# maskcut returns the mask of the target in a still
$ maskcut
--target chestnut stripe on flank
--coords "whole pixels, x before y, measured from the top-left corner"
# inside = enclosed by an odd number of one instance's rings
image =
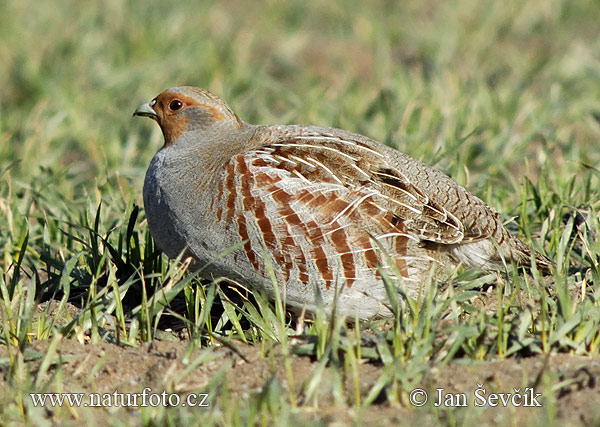
[[[395,263],[396,267],[401,275],[406,278],[408,277],[408,273],[407,264],[405,258],[408,251],[407,246],[409,238],[405,236],[395,236]],[[404,222],[397,217],[393,215],[389,219],[390,224],[392,224],[395,229],[402,233],[406,234],[406,230]]]
[[[259,173],[255,176],[249,169],[245,157],[240,156],[239,165],[241,177],[244,210],[251,209],[254,213],[260,233],[259,238],[272,255],[275,263],[275,269],[284,273],[284,278],[287,283],[289,279],[292,267],[288,254],[283,250],[279,240],[274,231],[270,220],[267,215],[266,207],[264,201],[254,196],[251,191],[252,182],[257,188],[264,187],[273,183],[276,179],[270,177],[264,173]],[[286,236],[281,236],[283,241]]]
[[[305,256],[302,245],[298,244],[290,234],[286,239],[286,250],[292,250],[292,247],[297,256],[297,260],[296,264],[299,272],[299,280],[305,284],[307,284],[310,278],[308,273],[306,256]],[[307,232],[306,228],[297,215],[291,208],[287,208],[282,207],[279,211],[287,225],[287,228],[293,231],[298,228],[307,236]]]
[[[311,252],[314,258],[315,263],[322,277],[325,281],[326,289],[329,289],[333,280],[333,273],[330,267],[328,259],[322,246],[324,243],[324,238],[322,230],[316,222],[311,221],[307,223],[309,235],[308,233],[309,241],[313,248]]]
[[[233,219],[235,212],[235,201],[236,197],[235,178],[235,170],[233,160],[228,163],[226,170],[225,184],[228,192],[226,207],[227,211],[226,219],[229,221]]]
[[[244,155],[237,155],[236,158],[237,166],[239,171],[241,186],[242,203],[243,209],[247,211],[252,210],[255,206],[255,200],[251,194],[250,190],[249,179],[251,178],[249,175],[249,171],[245,163]]]
[[[395,263],[398,270],[401,275],[406,278],[408,277],[408,273],[406,261],[403,257],[407,255],[407,245],[408,237],[398,236],[395,239]]]
[[[309,221],[307,224],[309,234],[308,235],[309,239],[313,246],[321,246],[324,242],[323,232],[320,226],[314,221]]]
[[[293,231],[299,228],[302,233],[308,238],[308,231],[296,213],[288,206],[282,206],[279,211],[287,225],[289,229]],[[298,260],[297,264],[299,272],[299,280],[305,284],[309,282],[310,277],[308,273],[307,264],[307,260],[302,245],[297,244],[292,236],[289,236],[290,242],[297,251]]]
[[[263,240],[267,248],[273,250],[277,250],[277,240],[273,231],[270,220],[266,216],[264,204],[255,199],[255,213],[258,226],[262,234]]]
[[[257,270],[260,270],[258,261],[256,255],[253,250],[251,242],[249,237],[244,211],[253,208],[253,200],[250,194],[249,185],[245,174],[248,172],[242,155],[238,155],[235,159],[241,180],[241,191],[243,210],[237,214],[237,218],[238,232],[241,238],[245,242],[243,247],[248,259]],[[235,187],[234,190],[232,194],[236,194]]]
[[[262,239],[266,247],[270,250],[276,264],[275,269],[282,269],[285,275],[285,281],[289,280],[290,272],[292,267],[289,262],[286,261],[285,254],[279,246],[278,241],[273,230],[270,220],[266,217],[265,207],[264,203],[254,197],[255,212],[257,223],[262,235]]]
[[[252,248],[247,231],[246,222],[243,213],[240,213],[237,218],[238,232],[242,240],[245,241],[243,248],[249,260],[255,268],[257,270],[259,270],[259,265],[255,254],[252,249]]]
[[[346,231],[336,222],[332,225],[338,229],[331,233],[331,238],[335,246],[337,252],[341,254],[340,259],[342,264],[345,280],[346,278],[347,287],[351,287],[355,280],[356,274],[356,268],[353,255],[347,241]]]
[[[333,274],[329,266],[328,260],[326,256],[325,252],[321,246],[316,246],[311,250],[316,265],[322,277],[325,282],[326,289],[329,289],[333,281]]]
[[[292,197],[279,187],[273,185],[269,188],[269,192],[275,201],[279,206],[278,212],[283,220],[285,221],[287,230],[292,230],[293,234],[298,229],[308,239],[309,235],[309,231],[298,215],[289,204],[292,199]],[[297,244],[292,236],[288,233],[284,242],[285,251],[293,251],[297,259],[292,259],[292,265],[295,261],[299,272],[299,279],[302,283],[307,284],[310,278],[307,267],[307,261],[301,244]],[[305,194],[311,195],[306,190]]]

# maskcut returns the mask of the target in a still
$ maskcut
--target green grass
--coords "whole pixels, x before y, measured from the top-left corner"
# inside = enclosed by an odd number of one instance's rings
[[[203,412],[203,423],[232,424],[297,423],[308,418],[325,424],[328,418],[318,412],[320,389],[328,389],[334,406],[367,409],[384,395],[390,406],[406,407],[408,394],[432,368],[443,369],[453,360],[478,361],[556,352],[600,356],[600,243],[600,149],[600,40],[597,21],[600,5],[593,0],[404,2],[204,2],[190,4],[147,1],[88,3],[63,0],[51,4],[7,0],[0,18],[0,260],[0,338],[8,356],[0,364],[5,381],[18,391],[0,399],[0,419],[33,424],[46,418],[25,403],[28,391],[61,389],[53,346],[63,340],[109,341],[135,347],[158,338],[170,318],[184,323],[191,345],[207,349],[235,338],[263,348],[265,358],[271,358],[275,347],[282,351],[286,374],[265,384],[261,392],[243,400],[231,395],[219,375],[206,388],[215,398],[210,412]],[[525,276],[508,266],[508,280],[490,291],[499,304],[494,311],[473,303],[485,284],[497,279],[458,271],[448,289],[431,288],[422,305],[399,306],[394,320],[385,324],[330,321],[322,314],[297,337],[281,306],[232,294],[216,284],[200,285],[196,277],[158,253],[147,231],[141,195],[144,171],[163,138],[155,124],[130,117],[134,109],[167,87],[187,84],[204,87],[224,97],[243,120],[255,123],[304,123],[341,127],[382,141],[443,170],[504,214],[512,231],[557,262],[553,277]],[[198,422],[196,412],[176,407],[140,411],[143,424]],[[315,374],[296,391],[280,384],[295,384],[293,361],[296,354],[309,354],[318,366]],[[369,392],[360,393],[360,366],[367,362],[381,367],[381,375]],[[28,346],[35,340],[52,340],[49,352],[36,358],[28,353]],[[441,414],[430,407],[426,413],[442,424],[469,417],[450,411]],[[54,315],[37,311],[38,303],[50,297],[60,303]],[[104,423],[120,424],[119,416],[102,413]],[[70,411],[54,413],[58,420],[74,420]],[[80,308],[76,315],[68,312],[68,301]],[[547,420],[556,420],[550,407]]]

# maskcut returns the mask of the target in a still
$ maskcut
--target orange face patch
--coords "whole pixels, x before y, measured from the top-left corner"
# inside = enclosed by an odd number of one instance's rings
[[[165,140],[165,146],[168,146],[172,144],[181,137],[187,128],[187,119],[184,115],[176,118],[172,118],[168,120],[163,121],[161,125],[164,134]]]
[[[207,116],[214,121],[224,121],[227,117],[216,107],[206,103],[201,103],[191,97],[182,94],[167,91],[162,93],[156,98],[156,102],[153,107],[158,116],[158,121],[163,131],[165,139],[165,147],[173,144],[186,130],[188,126],[187,116],[179,114],[181,110],[187,107],[194,106],[199,107],[205,110]],[[175,110],[171,109],[171,105],[175,100],[180,102],[181,107]]]

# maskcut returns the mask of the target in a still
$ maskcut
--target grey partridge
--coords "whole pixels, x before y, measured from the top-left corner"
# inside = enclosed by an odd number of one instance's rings
[[[498,270],[504,261],[528,266],[532,258],[541,269],[551,265],[547,258],[532,250],[504,227],[497,212],[439,171],[398,151],[359,134],[327,127],[288,125],[261,126],[243,123],[222,99],[203,89],[192,87],[175,87],[163,92],[150,102],[140,105],[133,115],[149,117],[157,121],[164,135],[164,145],[153,158],[145,177],[143,196],[149,229],[159,247],[172,259],[185,250],[208,277],[224,277],[265,292],[269,298],[275,298],[274,279],[289,310],[315,312],[318,303],[331,313],[336,298],[336,313],[365,319],[392,315],[384,281],[389,279],[408,296],[417,297],[433,272],[460,265],[488,271]]]

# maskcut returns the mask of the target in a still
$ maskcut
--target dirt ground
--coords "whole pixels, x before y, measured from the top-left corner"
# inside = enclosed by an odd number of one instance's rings
[[[444,423],[457,419],[469,420],[480,425],[503,425],[507,423],[540,424],[546,419],[557,420],[563,425],[597,425],[600,421],[598,406],[600,402],[600,360],[564,354],[482,362],[459,359],[446,366],[433,366],[419,386],[428,393],[430,401],[424,408],[413,406],[405,393],[400,404],[391,404],[384,394],[368,407],[335,405],[329,385],[330,367],[323,371],[317,394],[304,407],[301,389],[320,366],[312,357],[292,355],[291,368],[299,402],[298,412],[309,421],[317,419],[338,425],[348,424],[357,419],[364,425],[375,425],[383,423],[408,424],[431,421],[434,413]],[[261,392],[266,384],[278,377],[283,393],[290,392],[280,346],[249,345],[236,341],[225,345],[189,352],[187,340],[165,332],[162,339],[136,347],[119,346],[111,343],[83,344],[71,339],[62,339],[57,348],[59,362],[49,367],[48,375],[60,375],[60,383],[63,390],[39,390],[43,392],[122,393],[140,393],[146,386],[159,393],[164,390],[181,395],[202,390],[208,393],[205,404],[211,405],[194,410],[215,410],[220,403],[211,400],[211,393],[222,395],[222,387],[226,387],[231,397],[240,400]],[[478,395],[488,397],[493,393],[521,392],[528,399],[516,401],[530,406],[486,406],[475,410],[475,392],[480,383],[486,390]],[[380,377],[385,367],[372,363],[359,364],[359,391],[363,400]],[[37,371],[51,342],[47,341],[33,341],[24,355],[31,373]],[[79,417],[85,416],[86,411],[107,411],[135,424],[140,423],[139,414],[133,408],[77,408],[74,413]],[[442,406],[432,410],[431,402],[437,401],[438,389],[443,389],[443,403],[460,404],[460,393],[465,393],[467,407],[449,409]],[[6,385],[6,371],[2,369],[0,395],[11,392]],[[344,388],[351,394],[355,386],[348,377]],[[46,407],[46,417],[52,418],[55,411],[65,410]],[[7,349],[3,345],[0,349],[0,359],[7,360]],[[531,397],[541,392],[539,408]],[[354,396],[348,395],[345,400],[350,403]],[[318,402],[318,410],[314,410],[314,402]],[[552,390],[550,397],[546,390]]]

